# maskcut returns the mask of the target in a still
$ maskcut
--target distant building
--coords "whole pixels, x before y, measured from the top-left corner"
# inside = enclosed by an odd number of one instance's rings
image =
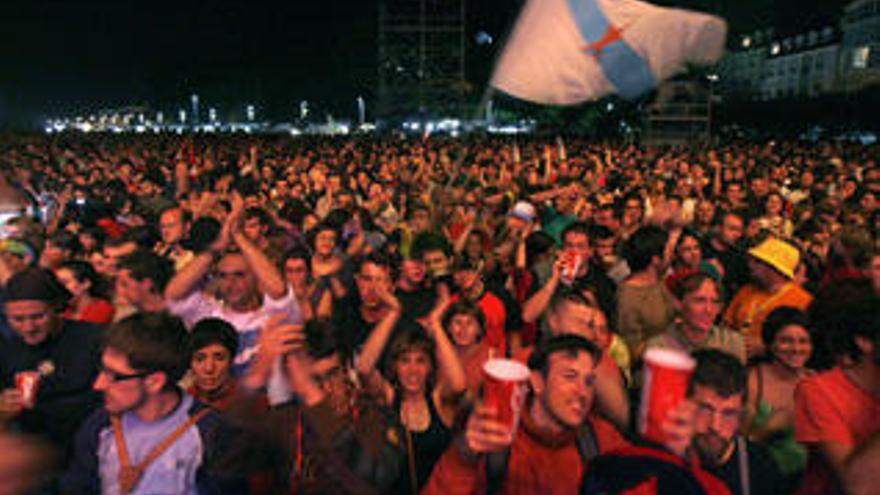
[[[839,36],[832,27],[827,27],[819,31],[814,30],[807,33],[781,39],[774,38],[772,30],[761,31],[741,37],[738,49],[727,54],[720,64],[721,90],[724,95],[741,99],[760,100],[769,100],[785,98],[809,98],[838,90],[838,60],[840,49]]]
[[[880,84],[880,0],[855,0],[846,5],[838,28],[830,26],[784,38],[775,36],[772,28],[741,36],[736,45],[719,63],[720,89],[725,97],[750,100],[770,100],[786,98],[811,98],[823,94],[859,91],[870,85]]]
[[[846,91],[858,91],[870,85],[880,84],[880,0],[855,0],[845,7],[841,24],[843,33],[840,50],[841,80],[841,90]]]

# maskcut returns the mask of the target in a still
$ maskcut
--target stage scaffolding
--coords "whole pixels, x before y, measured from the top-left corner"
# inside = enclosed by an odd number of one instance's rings
[[[378,118],[386,120],[396,120],[433,117],[460,117],[463,111],[463,99],[465,88],[465,0],[381,0],[378,15]]]

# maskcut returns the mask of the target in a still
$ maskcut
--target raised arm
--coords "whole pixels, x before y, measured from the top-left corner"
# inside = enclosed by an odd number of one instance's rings
[[[434,340],[439,374],[438,389],[442,403],[454,403],[467,391],[467,377],[461,361],[455,348],[442,325],[442,318],[451,304],[448,287],[443,283],[438,289],[438,301],[428,318],[427,331]]]
[[[232,238],[241,251],[246,262],[256,277],[261,288],[264,293],[269,295],[273,299],[281,299],[287,292],[286,286],[282,276],[270,259],[240,231],[236,230],[232,235]]]
[[[370,378],[377,373],[375,368],[388,342],[401,315],[402,309],[399,300],[386,288],[380,288],[379,293],[389,310],[372,331],[365,342],[356,362],[356,370],[360,376]]]
[[[212,267],[216,257],[225,251],[229,244],[234,226],[240,218],[241,205],[239,196],[239,203],[236,210],[235,202],[232,210],[226,220],[217,239],[211,245],[209,249],[196,255],[190,262],[174,275],[167,285],[164,294],[167,301],[176,301],[184,299],[197,289],[199,284]]]
[[[215,256],[214,251],[208,250],[197,255],[186,265],[174,275],[167,285],[164,294],[167,301],[176,301],[184,299],[196,290],[201,282],[212,267]]]
[[[540,318],[548,306],[552,297],[559,285],[561,277],[562,268],[564,261],[563,256],[558,256],[554,264],[552,273],[550,278],[545,285],[534,294],[524,303],[522,316],[524,323],[534,323]]]

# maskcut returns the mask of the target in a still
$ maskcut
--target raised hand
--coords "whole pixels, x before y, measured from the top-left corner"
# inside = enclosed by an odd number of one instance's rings
[[[280,313],[271,317],[261,331],[259,339],[260,352],[265,359],[271,360],[298,350],[304,347],[305,343],[305,335],[303,325],[290,324],[285,322],[288,315]]]
[[[496,452],[508,449],[513,443],[513,433],[508,425],[497,420],[497,411],[483,404],[479,404],[468,419],[465,435],[467,448],[473,453],[478,454]]]
[[[695,426],[695,418],[697,407],[693,401],[688,400],[684,400],[677,406],[669,411],[666,418],[663,423],[662,429],[666,439],[664,443],[669,450],[679,455],[684,456],[691,443],[694,434]]]

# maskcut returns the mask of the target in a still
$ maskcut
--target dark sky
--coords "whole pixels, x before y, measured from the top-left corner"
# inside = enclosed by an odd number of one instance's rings
[[[370,105],[376,78],[377,0],[195,1],[32,0],[5,2],[0,9],[0,127],[33,125],[50,116],[90,112],[102,107],[143,104],[169,112],[184,105],[189,94],[197,90],[205,105],[214,104],[222,117],[243,112],[244,102],[255,102],[263,111],[273,110],[275,118],[292,115],[301,98],[345,118],[354,114],[354,98],[363,94]],[[775,21],[790,30],[832,19],[845,0],[666,0],[657,3],[681,5],[720,13],[728,18],[734,31]],[[485,82],[497,42],[515,17],[523,0],[469,0],[468,5],[468,77],[480,88]],[[497,39],[494,46],[479,46],[472,40],[478,30],[486,30]]]

